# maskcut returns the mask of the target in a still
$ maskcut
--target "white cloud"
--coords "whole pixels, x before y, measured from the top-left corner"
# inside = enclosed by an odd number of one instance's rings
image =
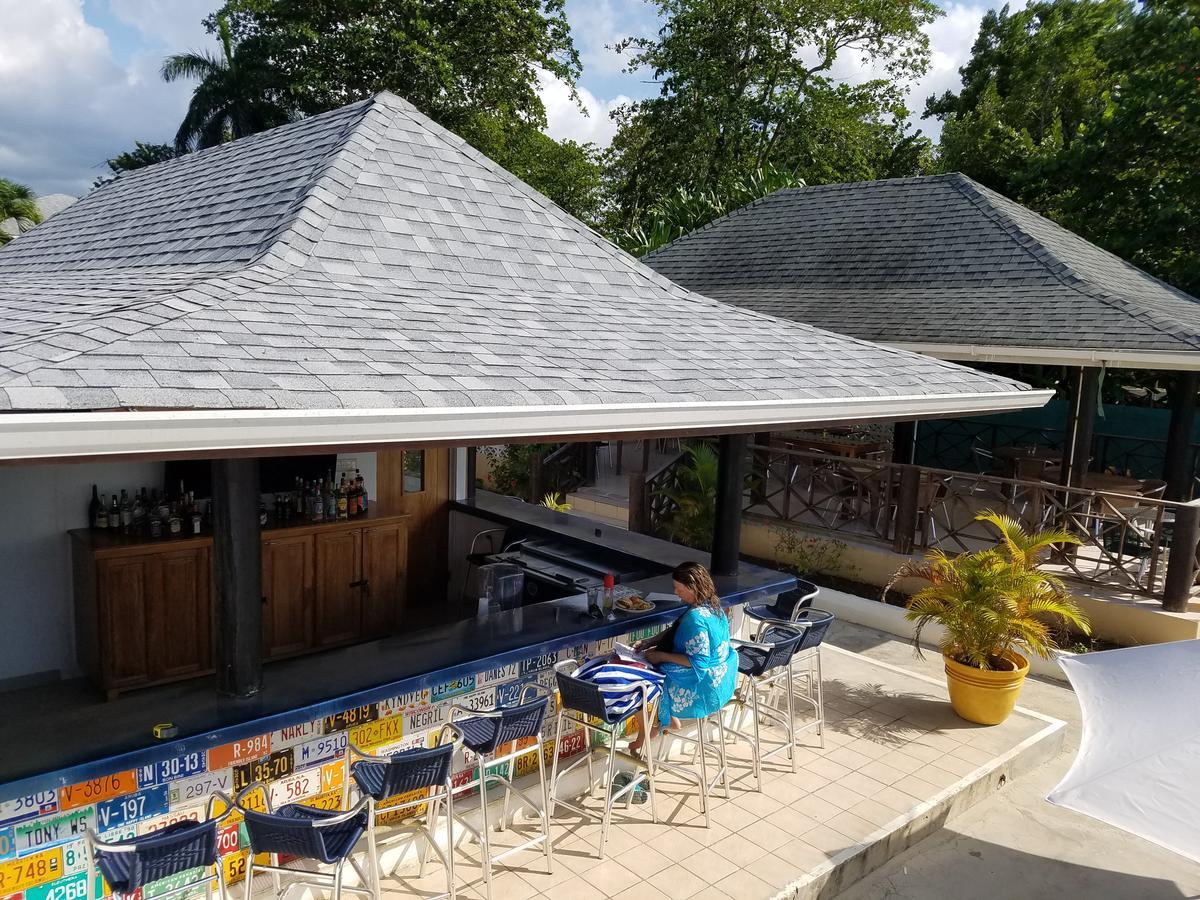
[[[619,54],[611,49],[626,37],[650,35],[657,27],[657,15],[653,7],[641,0],[587,0],[587,2],[573,2],[567,7],[574,41],[579,51],[585,74],[603,77],[620,75],[626,66],[628,54]]]
[[[192,86],[186,83],[165,84],[157,75],[163,52],[146,50],[134,53],[126,65],[117,63],[105,32],[85,21],[81,0],[0,0],[0,115],[0,175],[27,184],[40,194],[61,192],[80,196],[104,169],[104,159],[132,147],[134,140],[169,142],[185,110]]]
[[[630,101],[626,95],[620,95],[607,100],[599,98],[581,86],[578,90],[579,100],[587,114],[571,96],[569,87],[565,82],[543,71],[539,75],[539,92],[546,109],[548,125],[546,132],[557,140],[574,140],[580,143],[592,142],[602,147],[609,145],[616,130],[616,125],[609,115],[614,109]]]
[[[206,32],[201,21],[219,6],[218,0],[109,0],[109,8],[116,17],[126,24],[136,29],[145,37],[174,50],[197,49],[211,45],[213,40]]]

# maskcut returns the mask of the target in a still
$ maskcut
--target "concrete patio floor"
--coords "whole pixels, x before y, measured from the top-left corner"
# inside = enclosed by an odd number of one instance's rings
[[[941,829],[944,823],[1060,753],[1063,722],[1023,710],[995,728],[974,727],[957,718],[946,703],[943,681],[840,648],[836,643],[873,643],[855,635],[866,629],[840,628],[823,655],[828,725],[824,750],[810,735],[794,775],[783,758],[764,767],[764,791],[754,791],[747,746],[731,743],[733,788],[730,800],[714,795],[711,828],[705,829],[693,788],[672,775],[659,776],[659,824],[651,824],[648,805],[635,805],[629,813],[616,812],[606,861],[596,859],[600,828],[561,808],[555,820],[555,868],[547,875],[543,857],[534,849],[508,859],[510,868],[494,879],[495,900],[599,898],[714,898],[829,897],[922,838]],[[384,882],[385,897],[430,896],[444,891],[444,874],[434,871],[424,879],[394,878]],[[459,851],[459,881],[478,879],[476,847],[466,846]],[[500,846],[515,844],[532,833],[522,822],[496,838]],[[461,897],[482,897],[482,885],[459,891]],[[589,805],[599,809],[599,790]]]

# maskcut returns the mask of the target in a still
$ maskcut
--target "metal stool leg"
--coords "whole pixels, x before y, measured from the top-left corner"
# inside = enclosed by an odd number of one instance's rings
[[[752,748],[754,771],[756,781],[757,791],[761,793],[763,788],[763,784],[761,768],[761,752],[760,719],[758,700],[758,687],[752,676],[746,676],[751,696],[751,700],[753,720],[753,744]]]
[[[611,820],[613,803],[613,785],[616,769],[615,733],[610,732],[609,737],[608,759],[606,775],[604,814],[602,820],[600,849],[599,858],[603,859],[605,857],[608,832]]]
[[[544,746],[542,736],[539,732],[537,745],[538,759],[538,769],[542,798],[542,820],[545,837],[544,844],[544,850],[548,874],[552,874],[553,866],[550,808],[550,793],[544,766]]]
[[[708,801],[709,782],[707,776],[707,764],[706,719],[701,719],[697,721],[699,756],[701,775],[699,784],[700,800],[703,813],[705,817],[706,828],[712,827]]]
[[[480,833],[482,845],[481,850],[481,860],[485,884],[485,892],[488,900],[492,900],[492,882],[490,836],[490,828],[488,812],[487,785],[487,768],[488,760],[486,754],[479,754],[481,827]]]
[[[718,758],[720,766],[720,774],[724,790],[724,799],[730,799],[731,795],[728,760],[727,760],[725,727],[722,715],[723,710],[719,710],[714,714],[716,721],[716,726],[718,738]]]

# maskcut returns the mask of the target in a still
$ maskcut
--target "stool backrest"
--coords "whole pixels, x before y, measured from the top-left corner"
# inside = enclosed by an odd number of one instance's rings
[[[534,700],[499,709],[500,715],[496,720],[497,724],[496,745],[501,745],[512,741],[535,736],[540,732],[547,709],[549,697],[543,696]]]
[[[793,621],[799,625],[807,625],[797,651],[800,652],[811,649],[820,645],[835,617],[831,612],[813,608],[801,610]]]
[[[252,852],[257,853],[267,852],[280,853],[331,863],[348,855],[366,827],[366,811],[335,824],[325,825],[317,815],[309,815],[308,808],[298,805],[288,805],[273,814],[244,810],[245,824]],[[323,810],[312,810],[314,814],[327,815]]]
[[[431,749],[415,748],[393,754],[386,760],[356,760],[351,767],[352,776],[363,794],[371,795],[376,801],[383,801],[410,792],[443,786],[449,777],[455,746],[452,742]]]
[[[558,671],[556,677],[562,707],[605,721],[610,719],[604,700],[603,694],[597,684]]]
[[[147,884],[196,868],[214,865],[217,861],[217,821],[211,819],[201,822],[178,822],[132,840],[115,843],[109,848],[97,841],[93,849],[96,865],[114,892],[130,893]]]
[[[767,627],[759,636],[757,643],[771,645],[759,669],[759,674],[787,665],[799,649],[804,637],[806,629],[802,627],[793,628],[786,625],[776,624]]]

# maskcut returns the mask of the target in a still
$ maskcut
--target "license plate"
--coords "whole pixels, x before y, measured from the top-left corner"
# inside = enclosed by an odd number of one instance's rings
[[[129,770],[112,774],[99,778],[64,787],[59,790],[59,809],[64,810],[73,809],[135,792],[137,788],[136,771]]]
[[[494,710],[496,704],[496,690],[490,688],[470,693],[460,698],[455,702],[459,705],[473,712]]]
[[[199,891],[203,891],[205,886],[203,879],[206,871],[210,867],[196,867],[159,880],[146,885],[143,890],[143,900],[152,900],[169,892],[178,890],[194,882],[199,882],[196,886]]]
[[[232,781],[232,770],[228,768],[206,772],[195,776],[170,783],[168,787],[170,805],[173,807],[190,805],[197,800],[206,800],[215,791],[229,792]]]
[[[479,674],[477,678],[477,687],[481,688],[518,678],[520,674],[520,663],[513,663],[502,667],[495,668]]]
[[[342,795],[341,789],[337,789],[322,793],[315,796],[306,801],[306,805],[325,810],[337,810],[341,809]]]
[[[378,704],[373,703],[368,705],[349,709],[331,716],[325,717],[323,725],[325,734],[349,728],[378,719],[379,715]]]
[[[247,851],[227,855],[221,859],[227,884],[239,882],[245,877],[249,853]],[[269,854],[263,852],[255,857],[255,864],[269,864]]]
[[[448,718],[449,704],[445,703],[431,704],[411,710],[404,715],[406,732],[415,732],[437,728],[446,723]]]
[[[62,848],[53,848],[0,864],[0,891],[9,894],[57,880],[64,875]]]
[[[318,719],[274,731],[271,740],[271,746],[278,749],[294,746],[309,741],[323,733],[323,719]]]
[[[400,740],[404,734],[404,717],[394,716],[388,718],[375,720],[352,728],[350,732],[350,742],[363,749],[370,749],[383,744]]]
[[[206,805],[199,805],[188,809],[175,809],[166,814],[138,823],[136,829],[138,835],[145,835],[177,823],[186,821],[199,822],[205,818],[206,810]]]
[[[91,807],[21,823],[13,827],[14,842],[17,852],[22,853],[41,849],[84,837],[86,828],[94,825],[95,810]]]
[[[0,802],[0,826],[44,815],[58,811],[58,803],[56,793],[52,791],[44,791],[7,801]]]
[[[213,748],[208,751],[208,769],[213,770],[225,768],[229,766],[259,759],[270,754],[271,748],[271,734],[267,733]]]
[[[501,707],[513,705],[519,703],[522,693],[527,686],[536,683],[534,678],[526,678],[521,680],[501,684],[496,687],[496,705]]]
[[[436,703],[451,697],[457,696],[475,690],[476,682],[474,675],[468,675],[434,686],[431,690],[431,701]]]
[[[167,813],[169,809],[168,790],[166,784],[156,787],[97,803],[96,810],[97,829],[102,832],[126,826]]]
[[[380,717],[387,717],[402,714],[430,703],[432,694],[430,688],[425,688],[407,693],[378,702]]]
[[[0,860],[4,860],[15,856],[16,850],[14,831],[12,827],[0,829]]]
[[[426,810],[427,804],[423,803],[402,809],[391,810],[395,807],[402,807],[428,796],[428,789],[421,789],[402,794],[390,799],[377,807],[377,821],[381,824],[393,824],[415,816],[422,815]]]
[[[340,756],[345,752],[348,741],[347,732],[343,731],[333,734],[319,737],[302,744],[294,749],[295,765],[297,770],[319,764]]]
[[[321,789],[321,769],[306,769],[272,783],[269,788],[272,807],[276,809],[286,804],[300,802],[319,793]]]
[[[520,666],[520,675],[524,676],[533,672],[553,667],[558,660],[557,652],[552,652],[521,661]]]
[[[271,753],[268,757],[233,767],[233,789],[236,793],[256,782],[268,783],[291,774],[295,769],[293,747]]]
[[[230,824],[222,827],[218,829],[217,841],[217,850],[218,856],[223,856],[238,851],[240,847],[240,827],[236,824]]]
[[[180,755],[142,767],[138,771],[138,784],[140,789],[160,785],[167,782],[194,776],[205,771],[207,767],[204,752],[194,752]]]
[[[88,883],[89,873],[83,872],[45,885],[27,889],[24,895],[25,900],[84,900],[88,895]],[[93,897],[105,897],[109,892],[101,877],[97,874],[94,879],[94,886]]]

